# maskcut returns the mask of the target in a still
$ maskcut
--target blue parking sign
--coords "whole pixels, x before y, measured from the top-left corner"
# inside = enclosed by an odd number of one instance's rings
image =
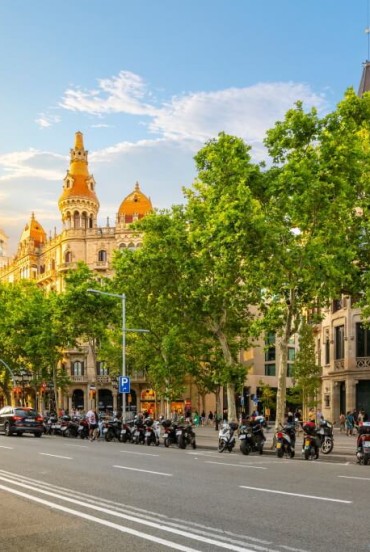
[[[130,378],[126,376],[120,376],[119,379],[119,393],[130,393]]]

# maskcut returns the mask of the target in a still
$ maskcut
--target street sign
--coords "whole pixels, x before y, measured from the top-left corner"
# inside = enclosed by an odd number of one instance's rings
[[[120,376],[119,379],[119,393],[126,393],[124,394],[130,393],[130,378],[126,376]]]

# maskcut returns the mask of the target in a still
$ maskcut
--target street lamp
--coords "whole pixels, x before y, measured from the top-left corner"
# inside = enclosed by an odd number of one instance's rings
[[[140,329],[126,329],[126,315],[125,311],[126,303],[126,298],[125,294],[118,294],[107,292],[102,291],[94,289],[87,289],[86,292],[92,293],[109,296],[121,299],[122,305],[122,377],[126,376],[126,331],[148,333],[150,330]],[[123,419],[125,419],[126,413],[126,394],[122,392],[122,403]]]
[[[24,402],[24,391],[27,383],[28,384],[29,384],[32,378],[32,374],[26,370],[22,368],[15,376],[15,380],[17,383],[21,385],[22,391],[22,406],[25,406]]]

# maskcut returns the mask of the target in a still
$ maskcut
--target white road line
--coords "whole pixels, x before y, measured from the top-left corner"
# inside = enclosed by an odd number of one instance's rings
[[[210,464],[223,465],[237,467],[247,468],[258,469],[266,470],[269,468],[264,467],[251,465],[245,464],[236,464],[220,462],[210,461],[206,461],[203,463]]]
[[[150,535],[145,535],[143,532],[128,528],[112,522],[98,518],[94,516],[71,509],[40,498],[35,497],[26,493],[0,485],[0,489],[28,499],[38,503],[74,516],[82,518],[128,534],[169,547],[173,550],[178,550],[184,552],[200,552],[190,547],[180,545],[173,542]]]
[[[259,488],[248,486],[240,486],[240,488],[245,489],[276,494],[280,494],[284,495],[293,496],[304,498],[308,498],[318,500],[334,502],[346,504],[352,504],[352,501],[322,497],[311,495],[307,495],[287,492],[268,489],[263,488]]]
[[[363,477],[349,476],[338,476],[338,478],[352,479],[359,480],[370,480],[370,478]]]
[[[127,451],[121,450],[120,453],[131,454],[141,455],[152,456],[156,457],[161,456],[158,454],[144,453],[132,451]]]
[[[68,459],[72,460],[72,457],[63,456],[59,455],[55,455],[46,453],[40,453],[38,454],[43,455],[51,457],[59,458],[64,459]]]
[[[153,474],[158,475],[160,475],[172,477],[174,475],[172,474],[166,473],[153,471],[135,468],[122,466],[116,465],[112,466],[115,468],[141,472]]]
[[[13,450],[14,448],[15,447],[1,446],[0,447],[1,448]]]
[[[74,447],[83,448],[89,448],[85,445],[78,445],[66,443],[66,446]]]
[[[258,547],[253,544],[253,549],[247,548],[243,546],[234,545],[229,542],[225,543],[215,539],[206,537],[176,528],[172,528],[165,524],[160,524],[122,513],[113,511],[93,504],[89,504],[75,499],[40,489],[36,489],[29,485],[14,481],[9,481],[4,477],[0,477],[0,479],[14,485],[29,489],[56,499],[60,499],[73,504],[100,512],[122,519],[135,522],[152,528],[188,538],[200,542],[214,546],[236,552],[255,552],[257,547],[258,550],[269,552],[266,548]],[[150,541],[159,543],[172,548],[172,550],[180,550],[184,552],[201,552],[191,548],[155,537],[152,534],[148,535],[142,531],[137,531],[81,512],[63,506],[14,489],[0,484],[0,490],[3,490],[65,512],[118,530]]]

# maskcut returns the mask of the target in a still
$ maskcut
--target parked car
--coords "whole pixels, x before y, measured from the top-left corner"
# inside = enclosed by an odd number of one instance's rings
[[[24,433],[32,433],[36,437],[40,437],[44,433],[43,418],[37,411],[29,407],[18,407],[6,406],[0,409],[0,431],[4,432],[6,436],[11,436],[13,434],[21,435]]]

